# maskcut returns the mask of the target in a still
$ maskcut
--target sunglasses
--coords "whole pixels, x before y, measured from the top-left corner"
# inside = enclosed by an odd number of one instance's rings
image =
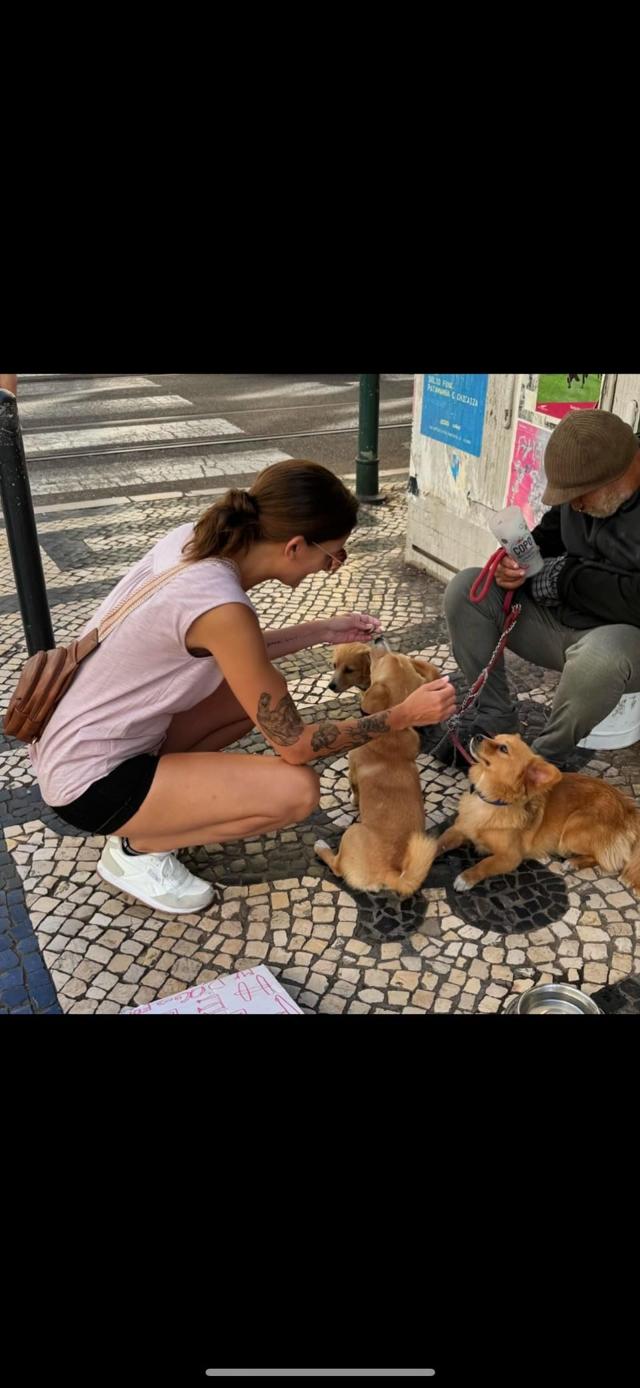
[[[325,563],[324,567],[327,572],[331,572],[342,566],[348,557],[346,549],[342,548],[333,554],[326,550],[316,542],[310,542],[320,550],[326,557],[330,561],[328,565]]]

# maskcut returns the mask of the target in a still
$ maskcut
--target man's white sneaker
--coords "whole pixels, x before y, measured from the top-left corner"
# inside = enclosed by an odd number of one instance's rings
[[[121,839],[112,835],[107,841],[97,868],[99,875],[113,886],[156,910],[173,914],[184,913],[197,913],[210,905],[215,894],[213,886],[188,871],[172,852],[129,855],[123,851]]]

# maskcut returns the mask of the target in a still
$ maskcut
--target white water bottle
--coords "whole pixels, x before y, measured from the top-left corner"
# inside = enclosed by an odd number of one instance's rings
[[[544,565],[542,556],[519,506],[512,505],[495,514],[490,522],[491,531],[507,553],[526,573],[530,577],[540,572]]]

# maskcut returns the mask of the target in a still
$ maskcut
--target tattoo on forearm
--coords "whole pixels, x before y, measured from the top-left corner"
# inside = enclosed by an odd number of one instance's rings
[[[272,709],[272,695],[265,691],[258,700],[257,723],[273,744],[280,746],[290,746],[295,744],[304,733],[305,725],[289,693],[285,694]],[[389,711],[364,717],[347,731],[344,722],[326,721],[318,725],[312,736],[311,747],[315,753],[329,750],[346,732],[346,746],[356,748],[390,730]]]
[[[390,730],[389,711],[364,717],[349,731],[348,738],[352,747],[362,746],[372,739]],[[325,750],[333,745],[344,729],[344,723],[325,722],[319,725],[312,737],[311,747],[314,752]]]
[[[311,746],[314,752],[328,749],[334,744],[340,733],[340,726],[330,721],[325,721],[318,726],[312,737]]]
[[[273,710],[271,706],[271,695],[266,692],[261,695],[258,703],[257,718],[258,725],[273,743],[283,746],[291,746],[298,741],[304,730],[304,724],[289,693],[285,694]]]
[[[390,730],[390,716],[388,710],[377,714],[371,715],[360,719],[351,736],[355,747],[363,745],[370,740]]]

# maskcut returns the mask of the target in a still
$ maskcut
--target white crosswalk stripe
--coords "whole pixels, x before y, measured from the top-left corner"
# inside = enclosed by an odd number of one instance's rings
[[[119,425],[91,428],[64,429],[25,435],[25,453],[28,458],[72,451],[84,452],[90,449],[110,446],[123,447],[130,444],[166,442],[170,440],[194,440],[219,435],[240,434],[244,431],[223,418],[209,418],[177,421],[163,424]]]
[[[323,396],[337,394],[352,390],[358,383],[357,379],[340,384],[334,384],[309,381],[287,383],[254,391],[243,389],[241,393],[228,397],[232,400],[240,400],[244,401],[275,398],[294,398],[312,396]]]
[[[26,400],[41,397],[72,400],[80,396],[91,396],[109,392],[137,390],[145,390],[155,387],[155,382],[146,376],[113,376],[80,378],[72,380],[63,377],[55,380],[33,377],[26,379],[18,374],[18,398],[19,406]]]
[[[137,414],[154,413],[183,413],[185,407],[191,407],[191,402],[184,397],[176,394],[171,395],[141,396],[108,399],[97,402],[92,399],[78,399],[73,396],[60,397],[53,399],[46,397],[34,399],[18,400],[20,418],[22,425],[49,419],[57,413],[63,413],[65,418],[82,420],[94,416],[97,410],[104,416],[115,415],[126,415],[134,418]]]

